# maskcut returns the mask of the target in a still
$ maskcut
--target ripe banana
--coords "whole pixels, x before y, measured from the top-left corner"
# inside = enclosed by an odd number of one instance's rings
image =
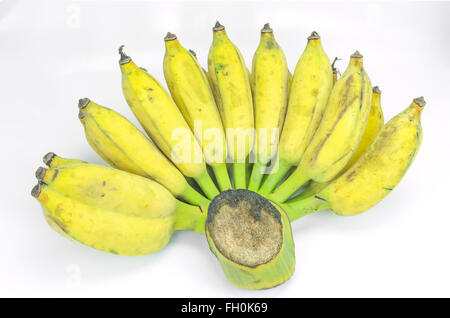
[[[274,37],[273,31],[267,22],[261,31],[261,36],[259,45],[253,58],[251,78],[253,86],[253,100],[255,116],[256,142],[256,147],[254,151],[256,155],[255,161],[251,175],[248,189],[252,191],[258,191],[266,165],[277,154],[278,138],[283,126],[289,95],[289,73],[285,56],[281,48],[276,41]]]
[[[422,140],[422,129],[420,121],[421,114],[426,103],[422,97],[413,100],[409,107],[386,123],[376,136],[373,142],[351,168],[330,183],[315,195],[300,199],[295,198],[281,205],[287,209],[290,220],[292,221],[302,216],[315,211],[328,208],[338,215],[350,216],[358,214],[367,210],[376,204],[389,194],[398,185],[410,166],[417,154]]]
[[[202,66],[202,70],[207,80],[211,90],[212,90],[212,83],[207,70],[205,70]],[[192,57],[196,59],[198,61],[197,55],[196,52],[191,49],[188,50],[188,51]],[[214,101],[215,99],[214,92],[211,93],[213,93]],[[217,105],[216,106],[217,108]],[[223,125],[222,126],[223,128]]]
[[[32,195],[38,199],[43,208],[45,217],[51,227],[64,236],[96,249],[116,254],[129,255],[140,255],[155,252],[167,244],[173,231],[183,229],[203,233],[206,214],[198,207],[192,206],[177,200],[162,186],[151,180],[116,169],[88,164],[74,164],[61,167],[48,169],[40,167],[35,174],[40,183],[32,189]]]
[[[208,68],[213,90],[216,97],[216,101],[226,133],[226,138],[229,156],[233,158],[233,172],[235,188],[246,189],[246,159],[252,149],[254,140],[254,119],[252,97],[248,70],[245,65],[243,58],[239,50],[229,39],[224,28],[218,21],[213,29],[213,42],[210,48],[208,58]]]
[[[63,158],[59,156],[52,152],[48,152],[43,158],[43,163],[49,167],[52,168],[56,168],[64,166],[73,164],[86,163],[85,161],[77,159],[71,159]]]
[[[308,41],[304,51],[298,62],[294,73],[292,85],[286,117],[280,140],[278,157],[273,169],[261,187],[258,193],[268,196],[286,174],[290,168],[298,164],[305,150],[318,127],[326,106],[332,87],[332,71],[329,59],[322,47],[320,37],[315,31],[308,37]]]
[[[184,175],[195,179],[208,198],[212,198],[219,193],[214,183],[210,177],[207,171],[201,148],[177,106],[167,92],[157,80],[144,70],[139,68],[123,51],[123,47],[120,47],[119,52],[121,57],[119,62],[122,74],[122,87],[125,98],[132,111],[147,133],[160,149],[177,167]]]
[[[164,70],[164,75],[171,95],[197,139],[202,147],[206,163],[212,167],[221,191],[223,191],[231,189],[231,183],[226,166],[226,146],[225,135],[219,112],[215,103],[214,97],[208,82],[205,72],[196,59],[186,49],[182,47],[177,38],[174,34],[168,33],[165,39],[165,45],[166,49],[163,66]]]
[[[352,157],[342,171],[337,175],[339,176],[344,173],[358,160],[375,138],[378,132],[380,131],[384,124],[384,117],[381,106],[381,92],[377,85],[372,89],[372,93],[373,91],[371,105],[369,116],[365,129],[358,146]],[[308,186],[308,188],[303,192],[301,194],[302,197],[305,197],[316,194],[318,192],[322,189],[326,187],[329,182],[320,183],[312,181]]]
[[[365,128],[370,110],[372,95],[372,88],[370,80],[363,67],[362,55],[357,51],[351,57],[349,65],[344,73],[336,83],[332,91],[320,125],[300,161],[296,169],[268,198],[277,202],[284,202],[300,187],[309,180],[320,182],[326,182],[331,180],[343,169],[355,152]]]
[[[111,109],[99,105],[85,98],[79,100],[79,118],[84,128],[86,139],[93,149],[107,162],[112,166],[119,169],[139,175],[152,178],[164,186],[176,196],[185,199],[187,202],[198,205],[208,205],[208,200],[201,195],[190,186],[180,172],[159,150],[150,140],[129,121],[123,116]]]

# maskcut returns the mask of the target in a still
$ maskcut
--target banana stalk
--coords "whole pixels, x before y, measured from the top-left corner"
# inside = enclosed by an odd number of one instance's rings
[[[336,215],[349,216],[361,213],[371,208],[389,194],[400,182],[418,153],[422,139],[422,129],[420,121],[421,114],[426,103],[422,97],[413,100],[409,107],[386,123],[376,136],[373,142],[351,168],[330,183],[316,194],[305,198],[294,198],[281,205],[287,212],[291,221],[318,210],[331,209]]]
[[[253,99],[255,115],[256,147],[253,151],[255,152],[256,156],[251,175],[248,189],[252,191],[258,191],[266,166],[271,159],[276,155],[278,146],[278,138],[283,126],[289,94],[289,73],[285,56],[281,48],[276,41],[274,37],[273,31],[267,22],[261,31],[261,36],[259,45],[253,58],[252,69],[252,83]]]
[[[278,157],[271,171],[258,192],[262,195],[268,195],[277,185],[292,167],[297,166],[305,150],[318,127],[326,106],[332,87],[332,71],[328,57],[322,47],[320,37],[315,31],[308,37],[308,41],[304,51],[298,62],[294,73],[287,111],[286,117],[280,139]]]
[[[224,127],[226,130],[226,138],[229,156],[233,159],[233,176],[235,188],[246,189],[246,159],[252,149],[254,140],[254,119],[252,97],[248,70],[245,65],[242,55],[236,46],[229,40],[224,27],[218,21],[213,29],[213,42],[209,51],[208,60],[208,68],[213,90]]]
[[[127,255],[141,255],[156,252],[167,244],[174,230],[189,230],[204,234],[204,224],[206,216],[199,207],[189,205],[177,200],[162,186],[151,180],[116,169],[88,164],[74,164],[57,168],[48,169],[40,167],[35,174],[39,182],[32,190],[32,194],[42,205],[44,212],[44,216],[50,226],[65,237],[96,249],[116,254]]]
[[[290,224],[289,220],[285,212],[276,204],[270,202],[254,192],[242,189],[225,191],[213,199],[208,209],[206,224],[206,234],[210,248],[218,260],[227,279],[237,287],[248,289],[265,289],[274,287],[288,280],[294,272],[295,264],[295,253]]]
[[[320,125],[300,161],[296,169],[268,198],[277,202],[284,202],[299,188],[308,181],[325,182],[332,180],[346,165],[354,153],[364,132],[370,110],[372,95],[372,88],[370,80],[363,67],[362,55],[357,51],[351,57],[349,65],[332,90],[327,106]]]
[[[123,116],[111,109],[99,105],[86,98],[80,100],[79,105],[79,118],[84,128],[86,139],[93,149],[107,162],[113,167],[132,173],[153,179],[164,186],[176,196],[182,198],[191,204],[208,206],[209,201],[189,185],[184,177],[181,173],[160,151],[148,138],[129,121]]]
[[[147,133],[156,144],[161,151],[170,159],[185,176],[193,178],[199,185],[208,198],[212,198],[219,193],[214,183],[208,174],[201,147],[198,143],[180,111],[172,99],[159,82],[144,70],[138,67],[123,51],[123,46],[119,50],[121,57],[119,62],[122,74],[122,87],[125,98],[132,111]]]
[[[213,170],[221,191],[223,191],[231,189],[231,183],[226,166],[226,156],[227,158],[225,135],[219,112],[215,103],[214,97],[208,82],[207,76],[195,57],[182,47],[175,35],[169,32],[165,38],[165,44],[166,50],[164,58],[164,75],[171,95],[197,139],[202,147],[204,156],[207,164],[211,166]]]

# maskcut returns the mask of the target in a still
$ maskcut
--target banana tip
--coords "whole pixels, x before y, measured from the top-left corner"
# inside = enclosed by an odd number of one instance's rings
[[[45,176],[46,173],[48,169],[43,167],[39,167],[36,171],[35,173],[35,177],[36,177],[38,181],[42,181]]]
[[[78,114],[78,117],[80,120],[86,117],[86,114],[84,113],[80,110]]]
[[[56,155],[54,152],[50,152],[45,155],[44,155],[43,159],[43,163],[48,166],[50,166],[51,163]]]
[[[121,45],[118,50],[119,51],[120,57],[119,64],[121,65],[129,63],[131,60],[131,58],[125,54],[123,50],[124,46],[125,45]]]
[[[351,58],[363,58],[363,55],[357,50],[356,49],[355,54],[354,52],[351,56]]]
[[[418,97],[413,100],[413,102],[419,106],[419,107],[423,107],[427,104],[426,103],[423,96],[419,97]]]
[[[168,32],[164,38],[164,41],[168,42],[169,41],[176,40],[177,38],[178,37],[174,34],[170,32]]]
[[[86,108],[89,103],[90,103],[90,99],[88,98],[81,98],[78,103],[78,107],[80,110]]]
[[[269,23],[266,23],[261,30],[261,33],[272,33],[273,31],[274,30],[270,27]]]
[[[381,91],[379,87],[378,86],[374,86],[373,89],[373,93],[377,94],[381,94]]]
[[[308,38],[308,40],[316,40],[320,39],[320,38],[319,34],[315,31],[314,30]]]
[[[188,50],[191,55],[195,57],[197,56],[196,52],[190,49]]]
[[[222,25],[221,25],[219,21],[216,21],[216,23],[214,27],[213,26],[213,31],[218,31],[223,30],[226,28]]]
[[[31,195],[36,198],[38,198],[41,192],[41,184],[39,183],[33,187],[31,191]]]

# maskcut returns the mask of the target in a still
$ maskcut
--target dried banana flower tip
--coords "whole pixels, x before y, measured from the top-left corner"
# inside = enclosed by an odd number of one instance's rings
[[[39,167],[36,171],[35,173],[35,177],[36,177],[38,181],[42,181],[43,180],[48,169],[43,167]]]
[[[351,58],[363,58],[363,55],[357,50],[356,49],[355,54],[354,52],[351,56]]]
[[[38,198],[41,192],[41,184],[39,183],[33,187],[31,193],[32,196],[36,198]]]
[[[174,34],[170,32],[168,32],[164,38],[164,41],[167,41],[165,42],[175,40],[177,39],[177,36]]]
[[[80,110],[86,108],[89,103],[90,103],[90,99],[88,98],[81,98],[78,103],[78,107]]]
[[[319,34],[315,31],[314,30],[308,38],[308,40],[316,40],[320,39],[320,38]]]
[[[43,163],[48,166],[50,166],[51,163],[56,155],[54,152],[50,152],[45,155],[44,155],[43,159]]]
[[[120,55],[120,57],[119,64],[121,65],[129,63],[131,60],[131,58],[125,54],[123,50],[124,46],[125,45],[121,45],[118,50]]]
[[[220,31],[225,29],[226,28],[222,25],[221,25],[219,21],[216,21],[216,23],[214,27],[213,26],[213,31]]]
[[[423,96],[419,97],[418,97],[413,100],[414,103],[421,107],[423,107],[427,104],[426,103]]]
[[[266,23],[262,29],[261,28],[261,33],[272,33],[273,31],[274,30],[270,27],[269,23]]]
[[[379,87],[378,86],[374,86],[373,89],[373,93],[377,94],[381,94],[381,91]]]

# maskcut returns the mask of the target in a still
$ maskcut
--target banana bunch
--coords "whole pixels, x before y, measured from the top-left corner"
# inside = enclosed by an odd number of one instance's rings
[[[69,239],[99,250],[122,255],[141,255],[155,252],[166,246],[175,230],[188,230],[204,235],[229,281],[240,288],[251,289],[271,288],[288,280],[294,274],[295,258],[291,222],[316,211],[327,209],[340,216],[352,216],[368,210],[389,194],[399,184],[418,152],[422,139],[421,116],[425,103],[423,97],[415,98],[409,106],[385,124],[381,102],[381,92],[378,86],[373,87],[364,67],[362,54],[357,51],[351,55],[345,72],[340,76],[335,64],[339,59],[330,62],[318,32],[312,32],[291,76],[285,55],[269,24],[265,24],[249,70],[240,51],[228,36],[224,26],[217,22],[213,29],[213,40],[208,54],[207,69],[202,67],[195,52],[184,48],[175,34],[168,32],[164,39],[165,51],[163,69],[168,90],[144,68],[138,66],[124,51],[123,45],[119,49],[122,90],[126,101],[142,127],[142,131],[122,115],[87,98],[78,101],[80,119],[88,145],[112,167],[91,164],[80,159],[63,158],[50,151],[42,160],[47,167],[39,167],[35,174],[38,181],[31,193],[41,204],[45,220],[56,232]]]

